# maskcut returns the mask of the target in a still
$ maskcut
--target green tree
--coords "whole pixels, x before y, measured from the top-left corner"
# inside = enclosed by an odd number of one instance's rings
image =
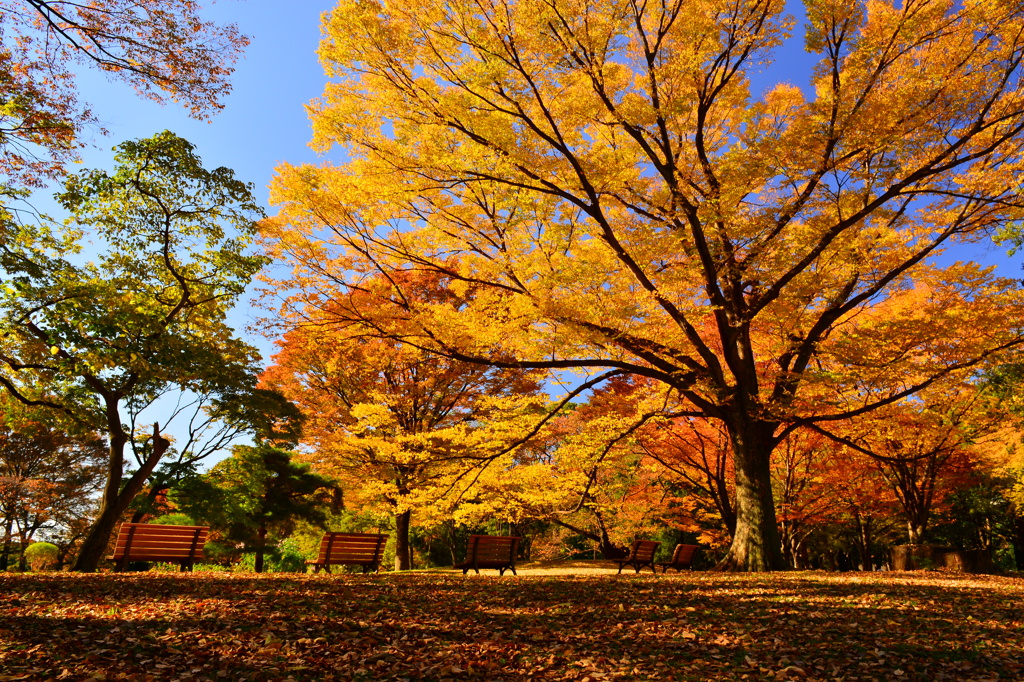
[[[177,400],[168,418],[182,417],[183,427],[179,429],[179,437],[148,481],[146,494],[136,498],[132,505],[132,522],[141,522],[147,514],[156,512],[159,498],[179,480],[196,472],[201,463],[213,454],[227,451],[231,445],[246,436],[284,448],[295,447],[300,437],[303,417],[298,408],[279,392],[257,386],[258,377],[246,371],[234,382],[226,382],[224,386],[210,387],[214,393],[207,395],[193,395],[190,401]],[[146,445],[134,439],[131,444],[137,461],[144,459],[138,445]]]
[[[311,471],[308,465],[294,461],[292,452],[263,444],[256,446],[236,446],[231,457],[217,464],[207,474],[184,479],[171,493],[177,507],[194,519],[203,521],[221,532],[226,540],[243,544],[256,552],[255,572],[262,573],[268,533],[287,536],[296,521],[303,520],[322,525],[326,522],[325,503],[329,501],[324,494],[334,490],[334,485],[330,480]]]
[[[170,446],[154,423],[151,443],[139,450],[138,469],[126,471],[126,445],[140,435],[124,416],[136,415],[171,388],[201,395],[236,389],[238,378],[253,374],[258,351],[236,337],[224,318],[264,261],[248,252],[260,209],[251,195],[251,186],[236,180],[229,168],[205,169],[190,143],[166,131],[151,138],[118,144],[115,171],[88,170],[68,178],[58,200],[70,214],[61,233],[47,225],[24,229],[4,248],[9,270],[0,293],[0,386],[26,405],[51,408],[63,416],[102,433],[109,440],[105,484],[99,512],[83,542],[73,569],[95,571],[113,528]],[[86,262],[78,243],[90,237],[99,256]]]

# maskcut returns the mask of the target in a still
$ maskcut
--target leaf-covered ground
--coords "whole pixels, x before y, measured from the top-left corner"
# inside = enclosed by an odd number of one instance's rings
[[[178,574],[152,573],[120,575],[0,574],[0,680],[404,680],[736,680],[1024,680],[1024,579],[943,574],[852,574],[794,573],[767,575],[688,574],[663,576],[479,576],[444,573],[315,576],[299,575]]]

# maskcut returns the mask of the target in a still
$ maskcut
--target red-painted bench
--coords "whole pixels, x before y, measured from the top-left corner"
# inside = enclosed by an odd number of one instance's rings
[[[676,546],[670,561],[664,562],[658,562],[657,566],[662,566],[664,574],[670,568],[680,571],[684,569],[690,569],[692,562],[700,548],[699,545],[680,544]]]
[[[632,545],[628,555],[624,558],[614,560],[619,564],[618,569],[619,574],[625,566],[631,566],[635,568],[636,573],[639,573],[641,568],[645,566],[650,567],[652,571],[656,573],[656,569],[654,563],[654,556],[661,542],[642,540],[637,540]]]
[[[134,523],[121,523],[113,554],[110,558],[116,562],[116,572],[123,572],[131,561],[154,561],[178,563],[181,571],[191,571],[195,562],[203,560],[203,550],[210,528],[203,526],[186,526]]]
[[[470,535],[468,541],[466,561],[455,565],[455,569],[462,568],[464,576],[471,567],[479,575],[479,568],[493,568],[499,570],[499,575],[503,575],[505,570],[510,570],[516,575],[515,565],[516,553],[520,538],[508,536]]]
[[[322,569],[330,573],[331,566],[352,565],[361,566],[364,573],[378,571],[389,535],[354,533],[328,532],[323,536],[317,560],[309,560],[305,563],[314,566],[314,574]]]

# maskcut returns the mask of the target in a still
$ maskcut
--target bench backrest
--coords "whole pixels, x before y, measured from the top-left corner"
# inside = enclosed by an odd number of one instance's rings
[[[324,535],[321,543],[317,563],[371,563],[378,564],[383,560],[384,549],[388,539],[389,535],[375,534],[329,532]]]
[[[653,560],[655,553],[660,545],[660,542],[644,540],[638,540],[633,543],[628,559],[632,561],[648,562]]]
[[[188,561],[202,559],[204,546],[210,529],[204,526],[184,526],[137,523],[121,523],[112,559],[123,559],[126,554],[132,560]]]
[[[468,540],[467,555],[467,561],[475,560],[482,562],[510,561],[514,559],[520,538],[509,536],[470,535]]]
[[[678,544],[675,548],[671,562],[672,565],[688,566],[692,561],[697,551],[701,547],[698,545]]]

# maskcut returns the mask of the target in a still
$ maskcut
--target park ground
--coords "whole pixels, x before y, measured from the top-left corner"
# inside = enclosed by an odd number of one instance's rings
[[[1024,680],[1024,578],[969,575],[937,571],[906,573],[845,573],[793,572],[765,575],[703,573],[619,575],[605,565],[579,564],[525,565],[517,576],[436,570],[427,572],[329,575],[146,572],[130,574],[0,574],[0,680],[573,680]]]

